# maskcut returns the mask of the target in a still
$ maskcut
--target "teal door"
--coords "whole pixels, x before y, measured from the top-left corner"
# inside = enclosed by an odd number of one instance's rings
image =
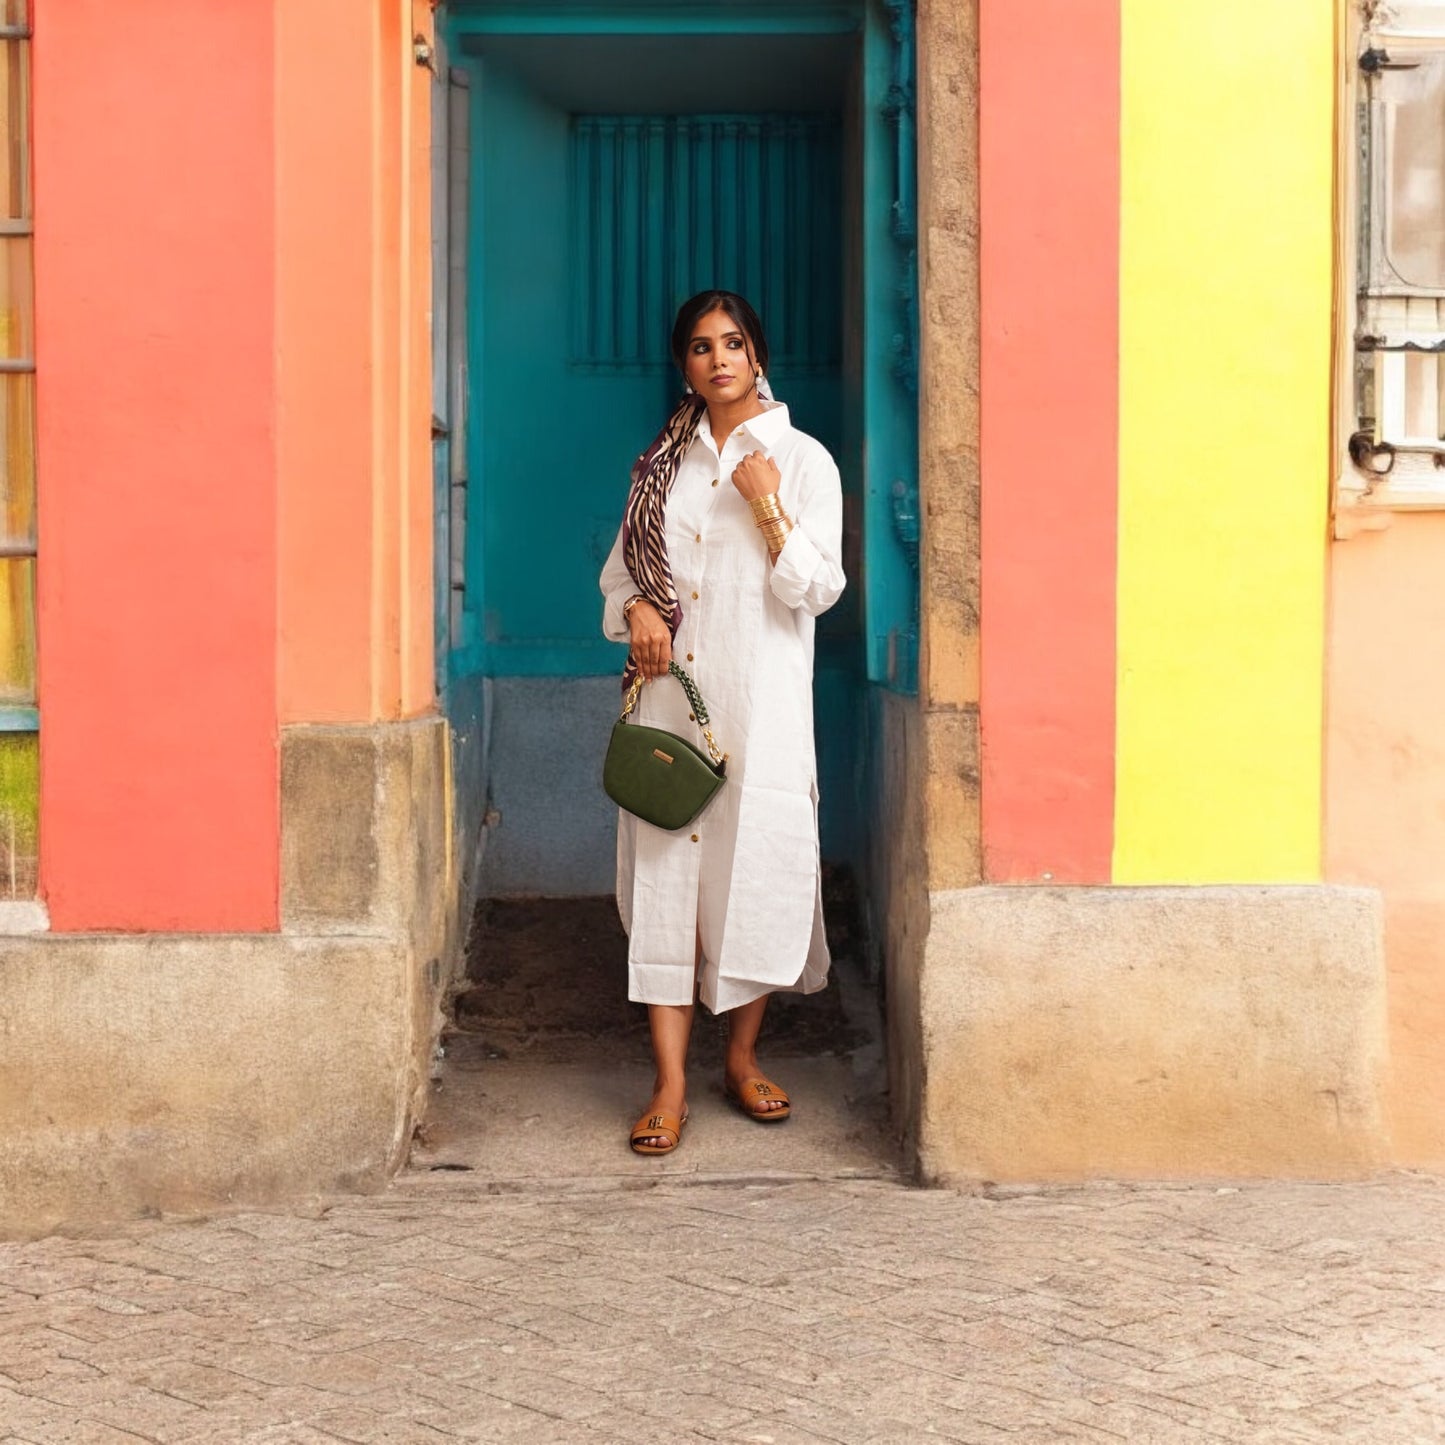
[[[769,114],[620,115],[566,114],[499,67],[486,70],[480,87],[482,274],[474,353],[483,408],[476,475],[481,481],[482,640],[488,669],[499,675],[563,675],[620,672],[620,652],[599,637],[597,575],[615,537],[631,465],[675,405],[682,385],[667,353],[673,314],[683,299],[715,285],[743,293],[757,305],[770,334],[774,387],[801,426],[836,452],[840,447],[841,251],[838,231],[840,139],[837,117]],[[532,539],[546,539],[549,566],[538,568]]]
[[[898,490],[913,478],[872,414],[906,410],[896,429],[906,442],[913,419],[899,358],[897,211],[867,174],[891,163],[884,88],[893,83],[886,19],[849,4],[739,2],[721,19],[698,6],[499,4],[480,0],[454,8],[449,52],[467,71],[471,116],[466,519],[458,554],[464,579],[450,673],[489,678],[493,696],[489,783],[501,824],[492,849],[491,892],[604,892],[610,873],[606,809],[561,809],[542,795],[543,784],[573,800],[597,794],[594,776],[624,650],[601,639],[597,576],[617,531],[631,465],[680,394],[667,346],[674,310],[690,294],[715,285],[745,294],[761,313],[771,346],[770,381],[798,427],[818,437],[839,460],[847,501],[846,599],[820,621],[816,677],[824,857],[862,864],[869,678],[907,685],[895,636],[910,618],[908,558],[893,532]],[[873,590],[865,534],[877,512],[891,553]],[[869,246],[886,247],[886,264],[868,265]],[[882,229],[869,240],[870,203]]]

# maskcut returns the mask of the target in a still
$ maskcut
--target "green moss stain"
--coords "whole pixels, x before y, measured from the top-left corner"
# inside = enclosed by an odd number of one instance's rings
[[[0,734],[0,897],[31,898],[36,890],[38,843],[38,803],[39,779],[38,735],[31,733]]]

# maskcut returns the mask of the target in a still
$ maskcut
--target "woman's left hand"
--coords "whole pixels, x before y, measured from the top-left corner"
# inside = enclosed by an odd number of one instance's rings
[[[781,473],[775,462],[759,450],[743,457],[731,476],[732,483],[743,498],[749,501],[776,493],[781,485]]]

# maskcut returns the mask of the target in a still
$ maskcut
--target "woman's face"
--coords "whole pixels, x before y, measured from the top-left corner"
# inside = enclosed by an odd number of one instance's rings
[[[693,389],[709,403],[738,401],[747,395],[755,385],[755,363],[747,340],[739,324],[724,310],[720,308],[705,315],[696,323],[684,357],[684,376]]]

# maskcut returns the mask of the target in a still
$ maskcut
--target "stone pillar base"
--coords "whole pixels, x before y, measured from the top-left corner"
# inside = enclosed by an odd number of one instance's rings
[[[0,1233],[33,1233],[154,1213],[273,1203],[318,1191],[379,1187],[404,1158],[425,1096],[444,990],[459,934],[451,849],[447,723],[431,719],[362,727],[297,727],[282,732],[281,932],[255,935],[24,935],[0,942]]]
[[[931,1182],[1052,1181],[1098,1178],[1339,1177],[1366,1173],[1388,1157],[1380,1089],[1385,1047],[1385,981],[1379,899],[1372,890],[1337,887],[1248,887],[1070,888],[1009,886],[934,892],[920,976],[922,1098],[916,1148],[922,1174]]]

